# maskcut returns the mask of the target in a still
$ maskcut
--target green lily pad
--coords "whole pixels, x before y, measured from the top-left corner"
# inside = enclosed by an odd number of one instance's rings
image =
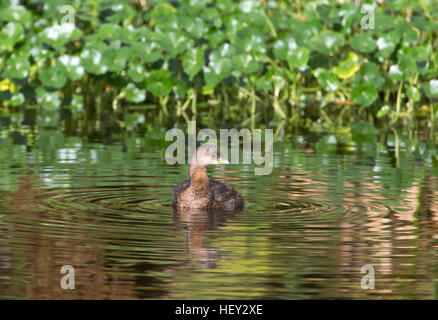
[[[13,22],[18,22],[25,26],[26,27],[30,27],[32,20],[32,16],[31,12],[21,5],[16,5],[11,3],[6,6],[7,7],[2,7],[0,11],[0,21]]]
[[[173,85],[173,77],[170,71],[163,69],[158,70],[152,70],[146,79],[146,88],[153,94],[157,97],[166,95],[170,93],[172,89]]]
[[[234,70],[248,74],[255,72],[259,69],[259,63],[257,63],[252,55],[248,54],[241,54],[234,56],[232,59],[232,63]]]
[[[3,75],[4,77],[9,78],[23,79],[28,77],[29,73],[30,65],[29,61],[27,57],[23,55],[15,55],[13,54],[6,62],[6,64]]]
[[[206,37],[210,46],[213,48],[216,48],[227,39],[227,37],[225,33],[220,30],[212,30],[207,33]]]
[[[237,37],[232,43],[233,47],[235,47],[239,52],[244,53],[254,53],[252,54],[260,53],[264,54],[266,51],[265,38],[263,34],[259,31],[255,29],[249,29],[245,30],[242,30],[237,33]]]
[[[173,15],[176,11],[175,7],[165,2],[159,2],[154,8],[151,12],[151,16],[152,20],[159,21],[169,16]]]
[[[309,58],[310,53],[308,49],[304,47],[299,47],[296,42],[294,38],[289,37],[282,39],[278,40],[274,45],[273,50],[275,56],[280,59],[287,61],[291,68],[302,68],[307,65]]]
[[[255,9],[259,7],[260,7],[260,3],[258,1],[252,0],[241,0],[239,6],[240,10],[241,10],[245,13],[250,13]]]
[[[61,66],[57,65],[56,66],[50,67],[46,69],[41,70],[39,74],[39,78],[42,84],[47,87],[57,88],[58,89],[64,87],[65,83],[66,83],[67,79],[65,72],[65,71]]]
[[[210,60],[208,66],[203,66],[204,77],[206,82],[207,86],[214,88],[220,82],[231,74],[232,66],[230,59],[226,58],[217,58],[211,59],[213,55],[210,55]]]
[[[388,75],[390,79],[394,80],[399,82],[403,80],[403,73],[400,69],[397,63],[396,65],[392,65],[389,69]]]
[[[187,93],[188,89],[186,82],[180,79],[176,79],[172,89],[172,91],[176,99],[181,99],[185,97]]]
[[[360,63],[359,58],[355,53],[351,52],[348,55],[347,59],[343,61],[337,66],[333,68],[333,72],[341,79],[347,79],[352,77],[360,68]]]
[[[173,57],[185,51],[193,46],[193,40],[189,38],[183,33],[178,31],[166,33],[157,33],[157,39],[160,43],[164,50],[168,52],[171,57]]]
[[[396,31],[403,39],[408,45],[413,42],[417,41],[418,39],[418,35],[409,23],[406,22],[403,18],[399,17],[398,22],[396,27]]]
[[[15,44],[23,40],[24,38],[24,29],[20,23],[14,22],[9,22],[1,29],[0,36],[0,50],[5,50],[12,51]]]
[[[179,18],[179,20],[181,25],[189,34],[195,38],[200,38],[208,31],[208,27],[207,27],[202,19],[198,17],[193,18],[192,16],[183,16]]]
[[[106,73],[108,70],[108,66],[109,62],[106,57],[105,54],[107,50],[107,46],[102,43],[93,43],[95,44],[90,43],[90,45],[81,52],[80,56],[82,63],[86,70],[88,72],[92,74],[99,75]]]
[[[25,102],[25,98],[23,94],[24,93],[19,92],[12,95],[10,100],[7,100],[7,102],[13,106],[17,106],[21,105]]]
[[[122,91],[125,95],[126,100],[130,102],[138,103],[144,101],[146,97],[146,93],[145,90],[142,90],[136,87],[134,83],[129,83]]]
[[[144,80],[146,71],[145,70],[144,66],[140,63],[130,63],[129,66],[127,73],[128,77],[134,81],[134,82],[138,83]]]
[[[39,86],[36,90],[36,99],[37,101],[44,109],[49,111],[58,110],[61,103],[61,102],[58,91],[52,92],[47,91],[43,88]]]
[[[114,23],[118,23],[129,17],[133,16],[135,12],[133,8],[127,4],[122,2],[119,2],[111,0],[105,0],[103,1],[99,1],[98,3],[99,17],[102,21]]]
[[[46,60],[55,56],[55,52],[53,50],[49,50],[43,47],[44,46],[37,46],[31,48],[30,53],[33,58],[36,62],[45,62]]]
[[[149,62],[149,63],[157,61],[161,56],[162,54],[160,46],[158,43],[151,41],[147,41],[149,42],[136,42],[131,44],[130,49],[132,53],[131,61],[134,61],[139,58],[143,59],[145,62]]]
[[[322,54],[329,55],[334,52],[334,48],[344,45],[345,41],[342,35],[333,31],[328,30],[324,30],[319,34],[313,37],[310,41],[310,47],[314,50],[318,51]]]
[[[192,48],[185,53],[183,61],[183,66],[184,70],[187,74],[188,75],[190,80],[192,80],[195,75],[201,70],[204,62],[204,53],[203,49],[199,48]]]
[[[418,71],[417,68],[416,58],[413,55],[411,50],[409,53],[403,54],[400,55],[398,61],[398,65],[401,71],[402,71],[404,75],[409,76],[414,74]]]
[[[64,23],[60,25],[54,25],[46,28],[40,33],[40,37],[43,42],[53,47],[58,50],[62,48],[67,42],[79,39],[82,35],[82,31],[74,26],[73,24],[68,23]]]
[[[85,73],[85,69],[84,68],[81,64],[81,60],[79,56],[63,55],[58,58],[58,61],[64,66],[67,76],[70,80],[74,81],[82,79]]]
[[[382,88],[383,84],[384,86],[385,81],[384,77],[382,77],[380,73],[377,65],[371,62],[369,62],[361,66],[360,70],[357,74],[358,80],[359,78],[359,82],[366,83],[371,83],[378,89]]]
[[[376,43],[378,48],[378,50],[377,54],[379,57],[386,58],[390,57],[400,40],[400,38],[398,34],[394,32],[390,32],[383,35],[378,38]]]
[[[261,77],[259,77],[256,81],[256,87],[258,90],[267,91],[271,91],[273,88],[273,83],[278,81],[275,80],[278,79],[282,79],[282,74],[280,70],[278,68],[272,67]],[[280,87],[284,87],[281,84]]]
[[[339,82],[337,78],[333,73],[326,69],[319,68],[314,71],[314,75],[315,75],[318,82],[324,90],[329,91],[334,91],[338,90]]]
[[[365,33],[357,35],[350,40],[350,44],[354,50],[365,53],[370,53],[376,50],[377,46],[376,42],[369,33]]]
[[[105,59],[107,62],[108,70],[114,72],[118,73],[125,69],[129,54],[129,49],[127,48],[121,48],[118,50],[114,50],[111,48],[107,48],[109,49],[105,51]]]
[[[387,31],[395,29],[396,25],[396,24],[393,17],[390,17],[392,16],[381,11],[375,11],[374,17],[375,21],[374,26],[375,27],[374,31],[380,34]]]
[[[437,79],[433,79],[426,83],[424,90],[425,89],[426,96],[430,98],[438,98],[438,81]]]
[[[378,97],[377,91],[373,85],[368,83],[364,83],[364,84],[355,85],[353,88],[352,93],[352,98],[354,102],[365,107],[369,107]]]

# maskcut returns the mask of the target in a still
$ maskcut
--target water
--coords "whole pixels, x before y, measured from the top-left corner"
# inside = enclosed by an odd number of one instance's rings
[[[187,166],[170,166],[164,160],[164,150],[160,141],[147,141],[141,136],[127,136],[121,140],[68,138],[57,131],[43,130],[29,139],[23,133],[2,134],[0,147],[0,298],[61,299],[257,299],[360,298],[434,299],[438,297],[438,171],[436,146],[391,136],[385,141],[339,147],[330,137],[296,138],[296,143],[280,142],[275,145],[275,166],[270,176],[255,176],[252,165],[232,165],[209,168],[209,177],[226,182],[243,194],[247,207],[240,213],[209,216],[201,212],[174,213],[171,204],[173,186],[186,178]],[[63,290],[60,286],[62,265],[75,267],[75,290]],[[361,286],[361,267],[371,264],[375,269],[375,289],[364,290]]]

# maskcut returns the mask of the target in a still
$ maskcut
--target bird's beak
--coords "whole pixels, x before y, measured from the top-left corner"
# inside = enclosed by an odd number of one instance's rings
[[[228,164],[230,163],[227,159],[223,158],[220,158],[217,160],[218,164]]]

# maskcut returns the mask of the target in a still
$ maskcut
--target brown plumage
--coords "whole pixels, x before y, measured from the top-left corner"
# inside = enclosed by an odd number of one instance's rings
[[[232,188],[226,184],[218,181],[208,179],[207,172],[205,167],[208,165],[225,163],[229,163],[222,155],[216,147],[208,145],[203,145],[197,149],[196,153],[192,159],[189,171],[190,178],[174,187],[174,199],[173,203],[174,207],[187,208],[212,209],[219,210],[238,211],[244,208],[244,201],[241,195]]]

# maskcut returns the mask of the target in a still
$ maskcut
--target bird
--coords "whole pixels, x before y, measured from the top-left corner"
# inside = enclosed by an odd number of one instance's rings
[[[244,200],[241,194],[228,185],[222,182],[208,179],[206,167],[209,165],[229,164],[229,162],[223,155],[217,147],[208,144],[204,144],[197,149],[190,162],[189,173],[189,179],[186,180],[175,186],[173,191],[174,197],[173,204],[174,208],[191,208],[212,210],[239,211],[244,208]]]

